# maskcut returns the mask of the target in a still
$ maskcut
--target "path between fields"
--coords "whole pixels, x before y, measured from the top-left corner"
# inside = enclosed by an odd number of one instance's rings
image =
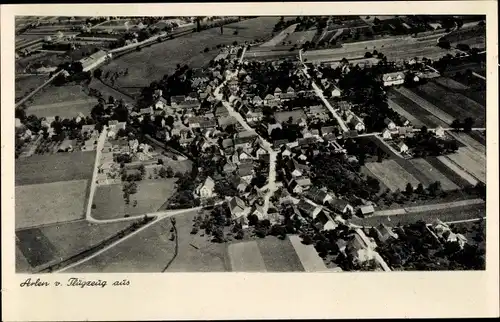
[[[425,205],[416,206],[400,208],[396,209],[391,209],[385,210],[377,211],[370,217],[377,216],[389,216],[400,215],[408,213],[413,213],[429,211],[437,210],[446,209],[471,205],[480,204],[484,203],[484,199],[470,199],[468,200],[462,200],[453,202]]]

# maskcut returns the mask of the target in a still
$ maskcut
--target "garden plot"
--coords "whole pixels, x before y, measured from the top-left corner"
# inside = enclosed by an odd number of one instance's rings
[[[266,236],[266,238],[257,240],[257,243],[268,272],[281,272],[304,271],[304,269],[294,247],[288,238],[284,240],[280,240],[279,238],[272,236]]]
[[[459,189],[459,187],[444,175],[423,159],[413,159],[409,161],[424,175],[428,178],[427,182],[424,185],[428,186],[431,183],[438,181],[441,183],[442,188],[444,191],[453,190]]]
[[[392,99],[388,99],[387,101],[388,105],[391,109],[395,111],[405,118],[415,127],[419,128],[423,126],[424,124],[412,114],[408,112],[393,100]]]
[[[367,163],[366,167],[378,178],[392,191],[400,190],[403,191],[405,190],[407,183],[411,183],[412,187],[416,187],[420,182],[416,179],[398,164],[393,160],[385,160],[380,163],[376,162],[372,163]]]
[[[137,189],[137,193],[130,195],[130,204],[127,205],[123,197],[123,184],[118,184],[102,185],[97,187],[93,203],[95,206],[91,214],[94,219],[107,219],[122,218],[127,215],[131,216],[144,214],[158,211],[163,204],[172,196],[175,191],[175,178],[169,179],[165,179],[142,181],[138,182]],[[137,205],[134,207],[135,201],[137,201]]]
[[[480,155],[476,152],[467,147],[460,147],[457,153],[450,154],[446,156],[461,168],[468,172],[481,182],[486,183],[486,161],[485,157]]]
[[[84,211],[87,194],[88,180],[76,180],[72,181],[67,181],[30,185],[16,186],[16,196],[15,200],[16,208],[16,229],[38,226],[81,219],[84,217]]]

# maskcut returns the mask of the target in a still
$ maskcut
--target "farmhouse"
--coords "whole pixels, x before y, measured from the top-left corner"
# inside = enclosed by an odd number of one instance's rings
[[[317,187],[313,187],[308,191],[306,192],[305,196],[318,204],[322,205],[329,201],[333,199],[331,195],[326,191],[318,188]]]
[[[385,225],[385,224],[382,223],[378,225],[378,226],[374,228],[377,238],[380,242],[384,243],[391,238],[397,239],[398,235],[397,234],[393,232],[392,228]]]
[[[166,99],[162,97],[161,97],[157,99],[154,104],[153,107],[154,110],[164,110],[167,105],[168,105]]]
[[[445,132],[443,128],[444,127],[438,126],[435,130],[435,135],[440,138],[443,138],[445,136]]]
[[[245,204],[243,200],[242,200],[238,197],[233,197],[229,202],[229,207],[232,217],[232,219],[237,219],[243,215],[244,215],[248,208]]]
[[[371,215],[375,212],[373,205],[363,205],[365,206],[360,206],[357,211],[358,216],[365,217]]]
[[[402,72],[395,72],[391,73],[387,73],[382,76],[382,81],[383,79],[384,86],[389,86],[400,85],[404,83],[405,78],[405,74]]]
[[[297,208],[306,216],[310,217],[314,220],[322,211],[322,207],[318,206],[315,205],[303,199],[301,199],[297,205]]]
[[[109,58],[108,53],[102,50],[99,50],[99,51],[91,55],[80,60],[81,65],[82,63],[83,70],[84,72],[89,71],[95,68],[106,61]]]
[[[210,177],[207,177],[204,182],[197,186],[195,190],[195,194],[202,199],[209,198],[213,197],[214,192],[213,191],[215,184],[214,180]]]
[[[387,118],[386,119],[385,117],[384,122],[387,127],[387,129],[392,130],[396,129],[396,125],[391,119]]]
[[[350,205],[348,201],[341,199],[333,199],[332,197],[332,199],[328,201],[328,205],[333,209],[338,212],[344,214],[349,213],[354,213],[354,209],[352,205]]]
[[[382,138],[386,140],[390,140],[392,139],[392,135],[390,130],[386,128],[382,132]]]
[[[400,142],[399,144],[398,142],[398,146],[397,144],[400,153],[404,153],[408,151],[408,147],[404,142]]]

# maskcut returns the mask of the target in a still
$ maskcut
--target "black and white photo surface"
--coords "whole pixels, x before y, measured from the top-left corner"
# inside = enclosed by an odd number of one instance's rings
[[[142,16],[17,16],[15,20],[15,203],[16,273],[299,272],[485,270],[486,239],[486,15],[449,15],[235,16],[158,17]]]

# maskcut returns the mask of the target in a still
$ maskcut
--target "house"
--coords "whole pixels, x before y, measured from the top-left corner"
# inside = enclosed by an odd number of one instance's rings
[[[331,97],[340,97],[341,95],[342,94],[340,89],[335,86],[334,87],[331,92]]]
[[[160,98],[156,100],[153,106],[153,109],[156,110],[164,110],[167,105],[168,105],[166,99],[162,97],[160,97]]]
[[[347,101],[339,101],[337,104],[341,112],[347,112],[351,110],[351,106],[353,105]]]
[[[299,164],[296,160],[292,159],[290,159],[285,163],[288,173],[294,178],[298,178],[306,174],[309,168],[308,166],[301,164]]]
[[[241,180],[246,181],[244,182],[250,183],[253,177],[253,165],[248,165],[244,164],[246,165],[240,165],[237,170],[237,174]]]
[[[152,107],[150,107],[146,108],[140,109],[139,114],[142,115],[149,115],[153,114],[153,110]]]
[[[442,126],[438,126],[435,130],[435,135],[440,138],[443,138],[445,136],[445,132]]]
[[[343,214],[351,213],[352,214],[354,213],[354,209],[352,205],[350,205],[348,201],[341,199],[332,198],[332,199],[327,202],[327,203],[331,208],[340,213]]]
[[[204,182],[197,186],[195,190],[195,194],[199,197],[203,199],[209,198],[213,197],[214,193],[215,182],[214,181],[211,177],[207,177]]]
[[[239,149],[240,148],[245,150],[249,150],[251,149],[254,142],[255,142],[256,138],[255,136],[249,136],[245,137],[236,137],[234,140],[234,145],[235,149]]]
[[[382,76],[382,79],[384,86],[389,86],[400,85],[404,83],[405,79],[405,74],[402,72],[393,72],[391,73],[387,73]]]
[[[393,232],[392,228],[385,225],[386,224],[381,223],[376,227],[374,229],[378,240],[382,243],[384,243],[391,238],[397,239],[398,235],[397,234]]]
[[[289,189],[291,193],[298,194],[302,194],[304,191],[303,187],[294,179],[292,180],[291,180],[288,186],[288,190]]]
[[[324,212],[320,212],[314,220],[314,224],[318,230],[322,231],[323,230],[331,230],[335,229],[338,225]]]
[[[244,215],[248,207],[245,204],[243,200],[242,200],[238,197],[234,197],[230,200],[228,205],[231,213],[232,219],[236,219]]]
[[[386,128],[382,132],[382,138],[385,140],[391,140],[392,138],[392,134],[390,130]]]
[[[252,100],[252,103],[256,106],[262,105],[264,101],[263,101],[261,97],[257,95],[255,95]]]
[[[264,104],[269,105],[274,104],[272,103],[276,102],[276,98],[275,96],[271,94],[267,94],[264,99]]]
[[[405,137],[411,135],[411,134],[413,131],[414,130],[410,127],[399,127],[398,130],[398,135],[402,137]]]
[[[281,140],[277,140],[273,141],[273,147],[276,151],[277,150],[282,146],[285,145],[290,142],[286,139],[279,139]]]
[[[356,131],[360,132],[365,130],[365,126],[363,120],[358,116],[352,113],[352,117],[350,117],[349,123]]]
[[[265,155],[268,154],[267,150],[266,150],[261,146],[260,145],[253,148],[252,155],[256,157],[256,158],[260,158],[260,157]]]
[[[303,191],[304,191],[308,190],[311,186],[312,184],[310,179],[306,177],[303,177],[295,179],[298,185],[301,186]]]
[[[173,105],[180,105],[186,101],[186,97],[183,95],[175,95],[177,96],[173,96],[170,98],[172,106]]]
[[[309,191],[306,192],[305,196],[313,201],[318,204],[323,205],[327,202],[333,199],[332,197],[326,190],[320,189],[316,187],[312,187]]]
[[[199,123],[199,127],[202,129],[208,129],[217,127],[217,123],[216,119],[212,118],[202,118]]]
[[[297,205],[297,207],[304,215],[309,217],[313,219],[315,219],[323,210],[321,206],[317,206],[303,199],[301,199]]]
[[[344,250],[345,253],[350,255],[354,260],[356,262],[360,263],[368,261],[374,259],[376,254],[372,248],[366,246],[366,244],[363,239],[359,234],[353,234],[351,238],[348,240]]]
[[[323,126],[325,127],[321,127],[320,132],[321,130],[321,135],[324,136],[326,135],[334,132],[335,128],[334,126]]]
[[[371,215],[375,212],[373,205],[363,205],[365,206],[360,206],[357,211],[357,215],[360,217],[365,217]]]
[[[390,119],[386,117],[384,120],[385,126],[386,124],[387,129],[391,130],[391,131],[396,129],[396,124]]]
[[[229,115],[229,111],[226,108],[222,103],[222,101],[219,101],[219,102],[215,104],[215,116],[219,118],[220,117],[224,116],[228,116]]]
[[[278,129],[282,129],[282,127],[281,123],[276,123],[272,124],[268,123],[267,125],[267,129],[268,135],[271,135],[273,130]]]
[[[457,234],[452,232],[449,226],[445,223],[438,219],[434,222],[433,221],[432,227],[438,237],[442,239],[447,242],[455,242],[459,244],[460,248],[463,248],[467,242],[467,241],[466,237],[461,234]]]
[[[274,96],[278,98],[279,98],[282,93],[282,90],[278,87],[277,87],[274,92]]]
[[[228,162],[223,166],[223,170],[224,172],[229,174],[230,173],[234,173],[232,172],[236,171],[237,167],[234,163],[230,162]]]
[[[73,144],[72,140],[67,139],[63,141],[58,148],[58,152],[72,152],[73,150]]]
[[[401,141],[397,145],[400,153],[404,153],[408,151],[409,148],[408,147],[405,143]]]
[[[306,120],[306,115],[304,111],[301,109],[298,109],[290,111],[285,111],[275,112],[274,116],[277,122],[282,123],[286,123],[290,121],[291,121],[292,124],[298,124],[302,122],[302,120]]]
[[[81,130],[81,134],[84,135],[88,134],[91,135],[95,130],[95,124],[90,124],[92,125],[83,125]]]
[[[222,147],[224,150],[234,147],[233,139],[229,138],[230,139],[224,139],[222,142]]]

